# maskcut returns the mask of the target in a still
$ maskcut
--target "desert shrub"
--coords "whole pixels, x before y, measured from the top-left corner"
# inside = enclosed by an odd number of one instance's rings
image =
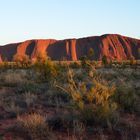
[[[114,87],[109,87],[109,85],[101,83],[98,81],[94,81],[92,86],[91,87],[88,92],[85,93],[84,97],[87,97],[83,99],[87,104],[86,106],[85,102],[83,108],[81,111],[82,115],[82,119],[87,121],[87,123],[92,124],[92,121],[99,123],[101,122],[101,125],[108,125],[110,123],[114,124],[113,123],[117,122],[118,116],[117,111],[116,113],[117,108],[117,104],[116,103],[111,101],[110,98],[114,93],[115,90]]]
[[[17,105],[16,104],[14,101],[11,102],[7,104],[4,104],[4,108],[7,112],[11,113],[15,113],[13,115],[15,114],[15,116],[21,113],[22,113],[23,109],[22,111],[22,108],[21,108]]]
[[[17,66],[17,63],[13,62],[10,62],[6,60],[4,60],[4,61],[0,63],[0,70],[3,71],[7,70],[8,69],[13,69],[17,68],[18,64]],[[20,64],[20,66],[21,66],[21,65]],[[18,66],[18,68],[19,68],[19,67]]]
[[[44,82],[46,82],[44,81],[48,82],[55,79],[58,73],[56,65],[50,60],[46,60],[46,62],[44,63],[36,62],[34,66],[35,69],[38,74],[38,79]]]
[[[11,71],[7,71],[3,73],[1,73],[0,78],[3,82],[4,83],[0,83],[3,85],[12,86],[14,86],[25,83],[26,82],[26,78],[24,74],[25,73],[20,73],[15,71],[9,70]]]
[[[88,66],[86,65],[88,60],[87,56],[83,56],[80,58],[81,64],[81,66],[84,68]]]
[[[95,60],[90,62],[93,64],[91,65],[95,65],[93,66],[98,67],[100,64],[100,62]]]
[[[3,106],[4,104],[4,99],[3,94],[0,94],[0,106]]]
[[[135,59],[132,55],[129,59],[130,61],[130,65],[135,65],[136,63]]]
[[[92,60],[94,56],[95,52],[94,52],[93,48],[91,48],[88,50],[88,54],[87,55],[89,60]]]
[[[85,80],[85,79],[88,74],[87,72],[82,71],[83,73],[81,75],[81,72],[77,73],[74,78],[74,80],[78,81],[82,81]]]
[[[46,121],[46,116],[41,115],[36,113],[31,113],[33,114],[29,114],[24,117],[20,117],[20,115],[17,119],[18,123],[21,127],[23,130],[27,131],[29,136],[34,140],[46,140],[48,138],[50,130],[49,132],[49,128],[48,125]]]
[[[84,139],[85,135],[85,125],[83,123],[76,120],[77,121],[73,121],[73,137],[72,135],[73,139],[77,139],[80,140]]]
[[[107,125],[109,122],[112,123],[116,122],[118,116],[116,115],[117,105],[116,103],[111,100],[111,98],[115,92],[115,88],[113,86],[109,86],[109,84],[101,79],[100,78],[94,79],[91,81],[90,79],[84,82],[80,83],[76,82],[74,79],[74,75],[73,71],[69,70],[68,73],[68,83],[67,87],[63,88],[62,89],[70,95],[75,106],[75,108],[79,110],[80,115],[79,115],[81,120],[89,124],[89,122],[102,122],[102,123]]]
[[[19,86],[17,87],[16,88],[15,93],[19,94],[23,94],[27,92],[36,93],[40,93],[41,89],[40,85],[34,82],[26,82],[22,84],[17,85]]]
[[[46,91],[43,98],[45,97],[45,98],[50,100],[51,99],[53,101],[57,100],[55,99],[60,99],[64,102],[68,103],[70,99],[69,95],[65,93],[60,90],[54,88],[52,89],[48,89],[50,90]]]
[[[125,85],[119,85],[121,86],[117,87],[116,92],[113,97],[115,101],[119,104],[124,111],[133,112],[140,112],[140,110],[138,109],[140,105],[140,99],[138,95],[136,94],[134,89],[124,84]]]
[[[33,94],[30,92],[26,92],[23,96],[24,99],[28,107],[30,107],[32,104],[33,106],[33,104],[37,99],[37,95]]]
[[[78,62],[73,62],[71,63],[70,63],[69,67],[72,68],[73,68],[77,69],[81,67],[81,64]]]
[[[4,71],[5,70],[9,68],[9,64],[8,61],[4,60],[4,61],[0,63],[0,69]]]
[[[106,55],[105,54],[102,58],[102,63],[103,65],[107,65],[108,64],[108,60]]]
[[[29,56],[25,54],[21,55],[20,54],[16,54],[15,56],[14,54],[13,61],[16,62],[17,66],[19,67],[22,66],[20,67],[25,67],[29,66],[30,62]]]
[[[95,63],[94,65],[93,61],[89,60],[86,56],[84,57],[82,57],[81,60],[81,68],[87,73],[88,73],[92,70],[96,71],[95,70]]]
[[[44,52],[39,52],[36,54],[36,58],[35,62],[38,63],[45,63],[47,59],[48,61],[49,57],[48,57],[46,52],[42,53]]]
[[[5,110],[11,114],[15,114],[16,115],[24,112],[27,106],[26,103],[25,103],[20,95],[16,95],[14,91],[12,90],[7,90],[4,92],[5,93],[1,95],[1,102],[3,103],[2,105]],[[10,89],[12,89],[11,87]]]

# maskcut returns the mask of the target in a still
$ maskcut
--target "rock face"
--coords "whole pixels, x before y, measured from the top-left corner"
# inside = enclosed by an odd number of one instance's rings
[[[114,34],[106,34],[106,35],[90,37],[78,39],[57,40],[48,39],[44,40],[29,40],[24,42],[13,44],[9,44],[4,46],[0,46],[0,60],[2,61],[6,60],[8,61],[12,61],[13,57],[15,54],[24,55],[24,54],[29,55],[29,56],[31,60],[35,59],[38,53],[47,53],[48,56],[53,60],[71,60],[75,61],[80,59],[83,56],[87,56],[91,47],[94,51],[94,54],[92,58],[94,60],[101,60],[104,55],[106,55],[109,59],[114,60],[120,60],[118,61],[130,59],[132,56],[136,59],[140,59],[139,49],[140,47],[140,40]]]

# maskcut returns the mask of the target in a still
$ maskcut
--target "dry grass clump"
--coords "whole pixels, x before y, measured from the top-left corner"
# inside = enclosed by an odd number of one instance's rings
[[[22,128],[23,130],[27,131],[30,137],[34,140],[46,140],[48,138],[50,130],[49,131],[49,127],[46,121],[46,116],[41,115],[36,113],[31,113],[33,114],[29,114],[22,118],[23,117],[19,117],[17,118],[18,122]]]
[[[17,115],[21,113],[22,111],[22,109],[18,106],[16,105],[14,101],[13,101],[7,105],[5,103],[4,108],[5,110],[10,113],[15,113]]]
[[[12,71],[7,71],[1,74],[0,77],[0,79],[4,82],[2,83],[9,86],[13,86],[19,84],[25,83],[27,80],[25,76],[27,75],[23,72],[22,71],[20,72],[16,71],[18,72],[14,71],[10,70]]]
[[[73,120],[73,122],[71,122],[72,127],[72,131],[69,127],[67,130],[67,136],[66,140],[87,140],[88,139],[87,136],[86,132],[86,128],[85,124],[77,120]]]
[[[20,74],[14,73],[9,73],[5,75],[5,79],[4,79],[6,83],[17,83],[22,82],[22,78]]]
[[[33,94],[30,92],[26,92],[23,96],[24,99],[28,107],[30,107],[37,99],[37,95]]]
[[[86,129],[84,124],[78,121],[74,121],[73,124],[73,138],[80,140],[82,140],[84,137],[85,133],[85,129]]]

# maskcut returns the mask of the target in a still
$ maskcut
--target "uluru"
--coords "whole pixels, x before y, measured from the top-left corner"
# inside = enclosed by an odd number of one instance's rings
[[[127,60],[131,58],[132,57],[136,59],[140,59],[139,51],[138,51],[140,47],[140,40],[116,34],[104,34],[106,35],[99,36],[95,36],[77,39],[67,39],[63,40],[47,39],[42,39],[28,40],[23,42],[10,44],[2,46],[0,46],[0,57],[1,61],[7,60],[8,61],[12,61],[15,54],[23,55],[25,54],[29,56],[32,61],[36,57],[38,53],[45,53],[53,60],[69,60],[76,61],[80,59],[82,57],[88,55],[88,51],[92,48],[94,50],[94,54],[92,58],[94,60],[101,60],[104,55],[105,55],[111,60],[119,60],[119,61],[123,60]]]

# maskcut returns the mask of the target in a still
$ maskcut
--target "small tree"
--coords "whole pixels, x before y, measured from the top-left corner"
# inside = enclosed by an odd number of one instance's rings
[[[28,66],[30,64],[30,60],[28,55],[23,55],[22,60],[23,65]]]
[[[17,54],[15,54],[13,58],[13,61],[17,63],[20,63],[22,60],[21,55]]]
[[[108,63],[107,56],[105,54],[102,58],[102,63],[105,65],[109,64]]]
[[[134,56],[131,56],[130,59],[130,64],[133,65],[135,64],[135,60]]]
[[[48,58],[46,53],[44,52],[38,52],[37,54],[36,61],[39,63],[45,63]]]
[[[56,78],[58,73],[56,65],[50,60],[46,60],[45,63],[41,63],[43,62],[39,63],[39,62],[35,63],[34,67],[36,72],[38,73],[38,80],[40,81],[47,82],[51,82],[51,80],[55,80],[55,78]]]
[[[87,68],[88,59],[87,56],[83,56],[79,59],[81,60],[81,64],[82,68]]]
[[[17,54],[15,54],[13,58],[13,61],[17,63],[19,65],[24,66],[28,66],[30,64],[30,60],[28,55],[24,54],[23,55]]]
[[[38,74],[38,80],[40,81],[47,82],[51,82],[51,80],[55,80],[56,77],[58,72],[57,71],[56,65],[50,60],[46,53],[38,53],[36,59],[36,63],[34,65],[35,70]]]
[[[88,57],[91,61],[94,55],[94,51],[93,48],[90,48],[88,52]]]
[[[138,56],[140,59],[140,48],[138,48]]]

